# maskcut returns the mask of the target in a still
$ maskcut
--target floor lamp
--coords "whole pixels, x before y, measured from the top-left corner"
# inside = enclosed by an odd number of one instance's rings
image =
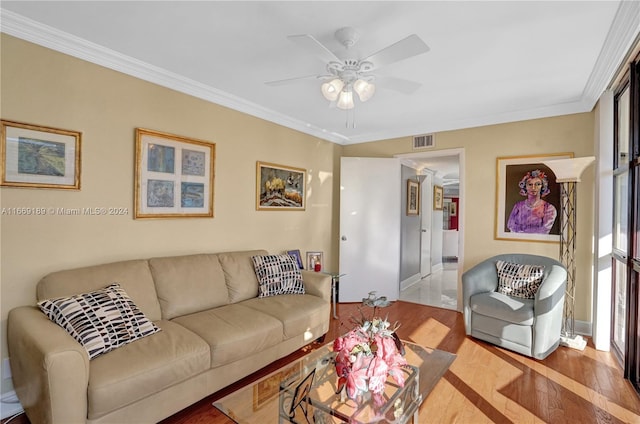
[[[561,184],[560,233],[560,261],[567,269],[567,285],[565,297],[562,329],[560,345],[582,350],[586,347],[586,340],[581,336],[575,334],[575,320],[574,316],[576,281],[575,247],[577,229],[576,224],[576,183],[580,181],[580,176],[586,167],[596,160],[594,156],[577,158],[553,160],[542,162],[554,172],[557,182]]]

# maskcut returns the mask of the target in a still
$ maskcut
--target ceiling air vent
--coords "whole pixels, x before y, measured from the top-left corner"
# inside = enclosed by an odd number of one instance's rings
[[[432,134],[426,134],[424,135],[414,136],[413,139],[413,149],[416,150],[430,148],[434,147],[434,135]]]

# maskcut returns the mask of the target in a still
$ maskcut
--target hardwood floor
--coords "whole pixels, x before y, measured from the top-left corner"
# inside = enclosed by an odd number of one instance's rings
[[[640,399],[629,383],[622,376],[622,371],[611,353],[596,351],[590,342],[584,352],[561,347],[543,361],[534,360],[465,336],[462,314],[454,311],[399,301],[380,311],[379,316],[388,315],[390,321],[403,323],[398,332],[401,338],[454,353],[458,356],[449,370],[420,408],[420,423],[582,423],[640,423]],[[232,422],[211,405],[213,401],[303,355],[306,350],[300,350],[229,387],[216,393],[164,420],[161,424],[228,424]],[[359,317],[359,304],[340,304],[338,308],[339,320],[332,320],[326,340],[329,341],[352,328],[351,317]],[[27,424],[28,420],[22,415],[11,423]],[[304,349],[314,349],[317,343]]]

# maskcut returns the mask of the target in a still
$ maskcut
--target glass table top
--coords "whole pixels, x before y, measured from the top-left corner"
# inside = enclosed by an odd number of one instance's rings
[[[338,378],[336,374],[333,358],[332,344],[328,344],[300,358],[272,373],[216,401],[213,405],[237,423],[252,423],[293,422],[297,423],[316,422],[332,423],[347,422],[360,423],[381,422],[409,422],[425,399],[455,359],[455,355],[447,352],[423,347],[413,343],[404,341],[406,357],[409,366],[404,369],[406,382],[403,387],[399,387],[392,379],[388,379],[384,392],[378,396],[366,393],[354,400],[347,398],[343,391],[336,394]]]

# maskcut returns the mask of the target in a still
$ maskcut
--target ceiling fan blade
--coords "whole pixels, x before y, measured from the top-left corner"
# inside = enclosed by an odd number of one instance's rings
[[[312,53],[322,60],[325,63],[334,62],[342,62],[339,58],[325,46],[312,36],[308,34],[304,34],[300,35],[292,35],[287,37],[287,38],[301,47]]]
[[[400,92],[404,94],[411,94],[417,91],[423,84],[417,82],[399,78],[384,76],[376,75],[376,84],[379,88],[384,89],[389,89]]]
[[[373,54],[363,60],[373,63],[373,70],[382,67],[429,51],[431,49],[415,33]]]
[[[311,79],[321,79],[325,77],[322,75],[317,75],[313,75],[303,76],[284,79],[264,82],[266,85],[273,86],[277,86],[288,85],[288,84],[300,82]]]

